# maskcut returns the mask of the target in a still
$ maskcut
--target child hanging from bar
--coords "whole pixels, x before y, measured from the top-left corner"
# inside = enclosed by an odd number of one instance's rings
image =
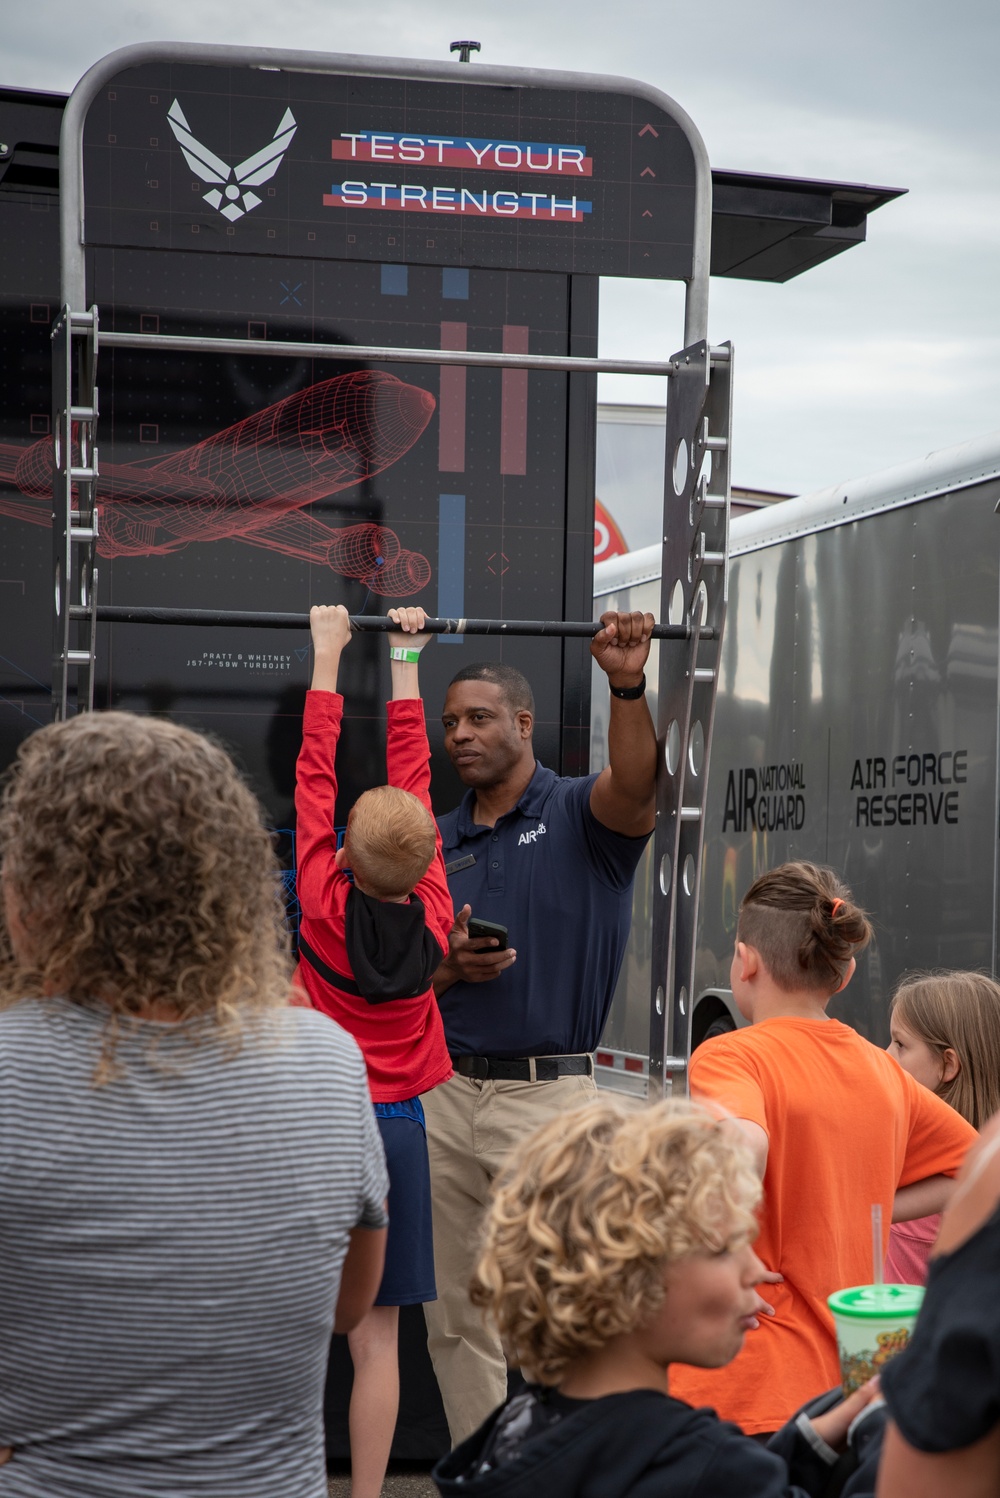
[[[851,1426],[875,1395],[875,1380],[844,1401],[836,1390],[777,1434],[769,1450],[705,1409],[694,1409],[667,1394],[667,1371],[677,1361],[718,1368],[733,1359],[765,1306],[755,1288],[765,1272],[752,1247],[761,1188],[750,1149],[705,1109],[666,1101],[639,1110],[603,1096],[545,1124],[515,1148],[494,1187],[471,1293],[498,1327],[508,1355],[530,1381],[436,1467],[433,1478],[445,1498],[693,1498],[805,1498],[842,1490],[830,1480],[847,1478],[846,1494],[871,1494],[881,1428],[874,1409],[856,1431],[850,1456],[839,1462]]]
[[[314,655],[312,682],[306,701],[296,783],[298,894],[301,910],[298,979],[313,1007],[329,1015],[354,1036],[365,1058],[372,1097],[388,1164],[390,1222],[384,1275],[374,1307],[348,1338],[355,1374],[349,1414],[353,1498],[379,1498],[387,1465],[399,1402],[397,1347],[399,1306],[435,1300],[429,1173],[421,1096],[453,1073],[431,980],[447,951],[453,911],[430,799],[429,749],[418,679],[419,654],[430,637],[421,633],[424,610],[412,607],[388,611],[400,630],[389,634],[392,698],[387,707],[387,784],[363,793],[350,812],[343,846],[338,850],[333,818],[337,791],[335,757],[345,702],[337,690],[340,659],[352,636],[347,610],[337,607],[312,607],[310,618]]]

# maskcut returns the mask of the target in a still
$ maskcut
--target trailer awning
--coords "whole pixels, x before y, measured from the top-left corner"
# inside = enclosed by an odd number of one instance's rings
[[[711,272],[715,276],[773,282],[787,281],[866,239],[867,215],[906,192],[901,189],[713,169],[713,209]]]

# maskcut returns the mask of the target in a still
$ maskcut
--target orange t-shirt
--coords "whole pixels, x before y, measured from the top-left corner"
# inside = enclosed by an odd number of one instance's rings
[[[778,1017],[706,1042],[691,1057],[691,1095],[723,1105],[733,1116],[760,1125],[769,1139],[757,1252],[767,1268],[784,1274],[784,1284],[760,1286],[776,1315],[763,1316],[732,1363],[717,1371],[674,1365],[670,1369],[670,1393],[694,1405],[708,1405],[749,1433],[778,1430],[800,1405],[840,1382],[838,1356],[827,1296],[838,1289],[872,1282],[871,1206],[881,1202],[886,1250],[895,1189],[937,1174],[955,1175],[977,1134],[959,1114],[906,1074],[894,1059],[839,1021]]]

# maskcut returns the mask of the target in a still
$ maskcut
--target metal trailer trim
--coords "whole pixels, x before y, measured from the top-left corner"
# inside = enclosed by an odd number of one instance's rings
[[[621,589],[660,580],[662,568],[662,544],[654,543],[648,546],[594,564],[594,596],[616,592]]]
[[[69,96],[62,122],[60,146],[61,303],[75,310],[86,306],[84,234],[83,132],[88,108],[104,84],[123,70],[156,61],[311,73],[390,77],[437,82],[605,92],[626,92],[655,105],[673,118],[688,140],[695,162],[695,200],[692,278],[686,282],[684,347],[706,338],[711,249],[712,180],[707,148],[694,122],[670,96],[643,82],[618,76],[416,59],[412,60],[355,55],[177,42],[149,42],[123,47],[103,57],[84,74]]]
[[[742,556],[768,546],[803,537],[893,509],[901,508],[1000,478],[1000,431],[950,448],[935,451],[918,460],[771,505],[731,520],[730,557]],[[660,578],[661,546],[655,544],[594,564],[594,591],[596,596]]]
[[[737,556],[858,520],[878,513],[915,504],[1000,477],[1000,431],[955,446],[931,452],[926,457],[775,504],[733,520],[731,555]]]
[[[619,1096],[628,1096],[644,1100],[647,1096],[649,1069],[649,1057],[604,1046],[599,1046],[594,1054],[594,1078],[597,1086]]]

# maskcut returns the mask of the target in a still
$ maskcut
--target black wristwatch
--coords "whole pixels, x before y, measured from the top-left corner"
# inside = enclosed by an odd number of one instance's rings
[[[644,695],[646,688],[646,679],[644,673],[640,683],[633,687],[616,687],[609,682],[609,688],[612,696],[625,700],[635,700]]]

